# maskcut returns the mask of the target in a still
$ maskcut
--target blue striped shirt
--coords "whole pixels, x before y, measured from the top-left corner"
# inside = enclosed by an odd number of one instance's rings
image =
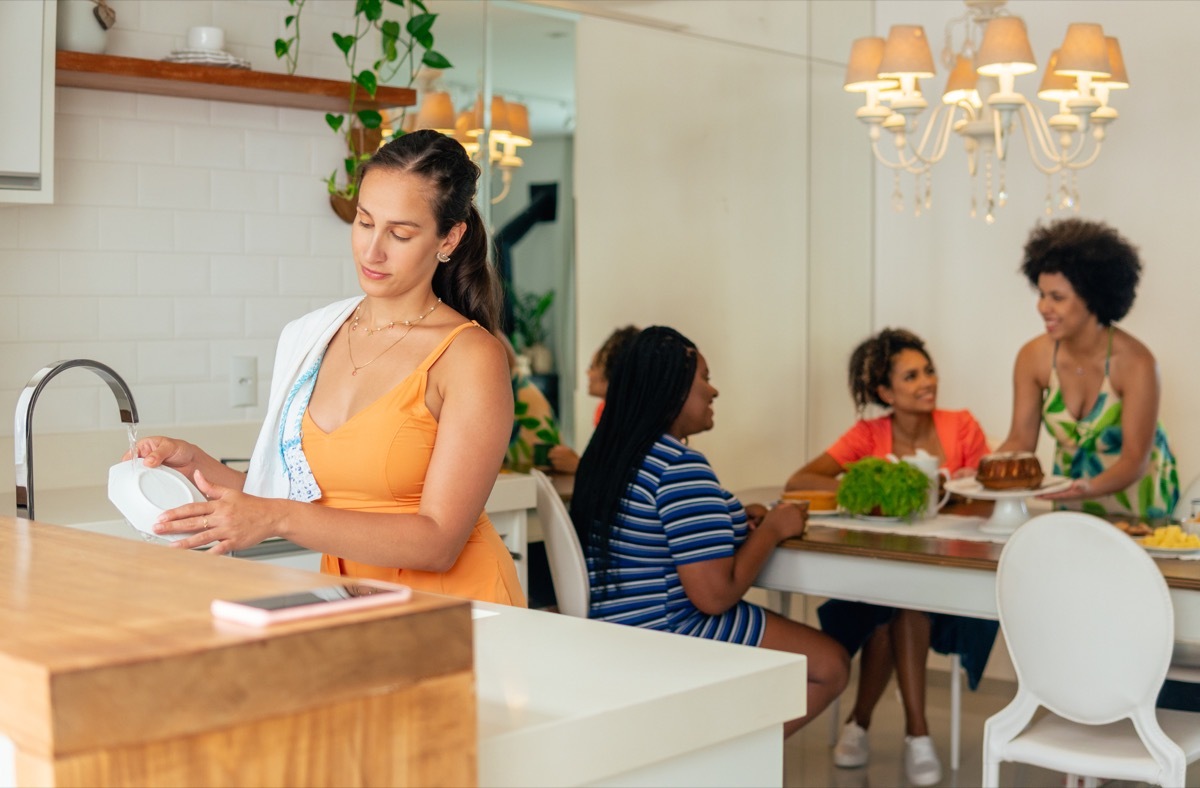
[[[721,487],[705,456],[666,434],[650,448],[620,503],[610,542],[611,559],[606,590],[598,586],[599,577],[593,556],[587,557],[592,589],[590,618],[756,646],[761,639],[765,616],[761,608],[742,601],[721,615],[711,616],[699,611],[687,597],[676,570],[680,565],[731,557],[749,533],[745,509],[733,495]]]

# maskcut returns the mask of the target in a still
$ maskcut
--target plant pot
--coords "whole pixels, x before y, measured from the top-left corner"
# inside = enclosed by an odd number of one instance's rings
[[[92,0],[58,0],[56,43],[57,49],[98,54],[103,54],[107,47],[107,32],[95,14],[97,6]]]
[[[330,193],[330,200],[331,207],[335,214],[346,223],[349,224],[353,222],[356,216],[357,210],[357,198],[346,198],[340,194]]]
[[[532,373],[541,375],[553,373],[554,366],[552,351],[548,347],[541,343],[537,343],[527,348],[525,352],[529,356]]]

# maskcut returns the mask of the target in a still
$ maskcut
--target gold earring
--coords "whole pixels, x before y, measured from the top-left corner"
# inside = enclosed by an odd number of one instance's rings
[[[451,259],[449,255],[445,254],[440,251],[436,252],[436,258],[439,263],[448,263]]]

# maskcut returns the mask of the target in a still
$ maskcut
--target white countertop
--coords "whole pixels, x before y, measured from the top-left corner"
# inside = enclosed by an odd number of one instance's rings
[[[806,699],[806,657],[543,612],[476,603],[475,643],[479,723],[479,785],[484,786],[578,785],[603,781],[763,730],[782,739],[782,722],[804,715]]]

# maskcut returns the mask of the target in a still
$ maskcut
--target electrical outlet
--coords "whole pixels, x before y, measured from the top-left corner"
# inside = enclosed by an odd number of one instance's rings
[[[257,358],[253,356],[233,356],[230,363],[230,407],[249,407],[257,405],[257,390],[258,386],[257,367]]]

